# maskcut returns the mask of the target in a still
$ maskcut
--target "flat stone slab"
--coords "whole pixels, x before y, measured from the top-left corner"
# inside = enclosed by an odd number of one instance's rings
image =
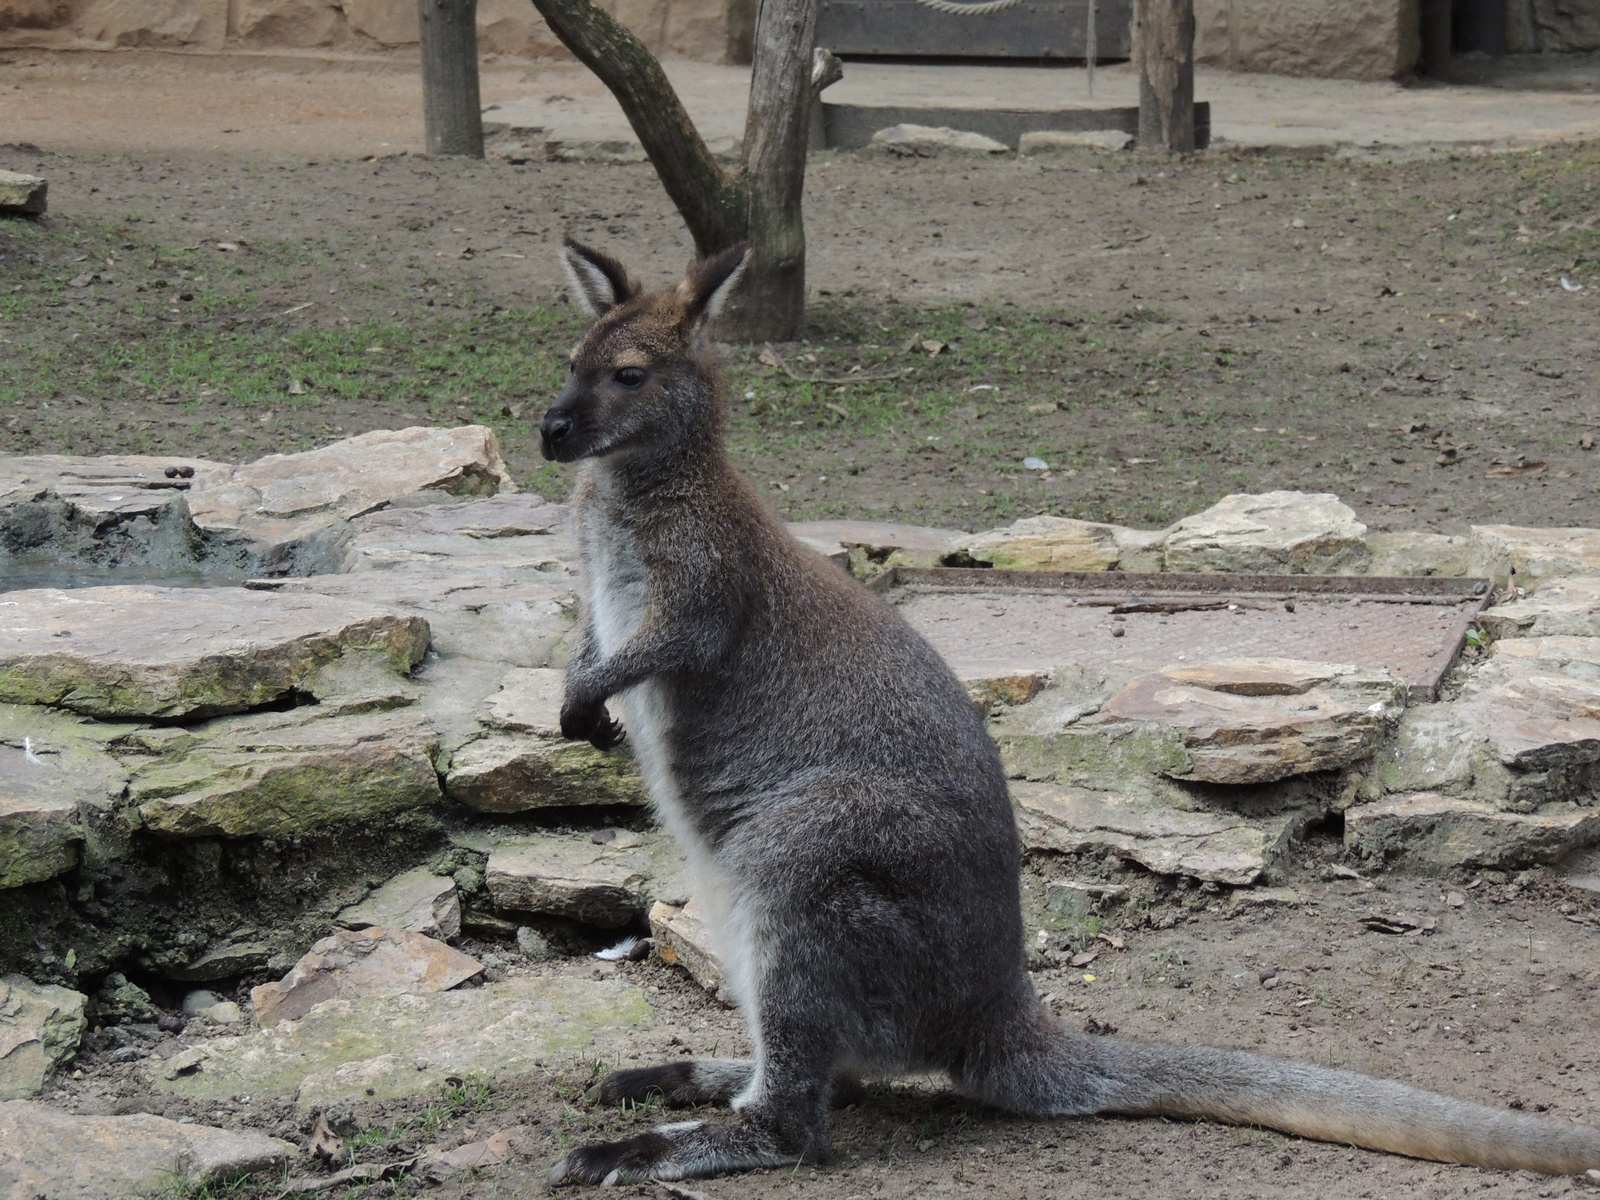
[[[1277,869],[1286,853],[1289,839],[1306,818],[1292,814],[1249,820],[1230,813],[1188,811],[1116,794],[1047,784],[1013,783],[1011,790],[1024,846],[1029,849],[1074,853],[1116,854],[1163,874],[1181,874],[1236,886],[1250,885]]]
[[[1494,643],[1491,652],[1493,659],[1508,664],[1522,664],[1544,670],[1555,670],[1570,676],[1592,682],[1600,682],[1600,636],[1546,636],[1506,639]]]
[[[381,1102],[406,1096],[435,1094],[448,1077],[487,1076],[505,1081],[542,1069],[558,1070],[621,1052],[630,1030],[653,1019],[653,1011],[640,988],[618,979],[594,980],[560,975],[512,978],[482,987],[422,995],[408,994],[325,1001],[302,1018],[233,1037],[215,1037],[201,1044],[205,1054],[193,1069],[169,1079],[159,1063],[145,1068],[152,1089],[195,1099],[220,1099],[238,1094],[295,1100],[301,1108],[336,1102]]]
[[[0,976],[0,1100],[13,1100],[39,1094],[50,1073],[73,1057],[87,1025],[85,1014],[87,996],[60,986],[35,983],[17,974]],[[0,1163],[4,1163],[4,1139],[0,1137]]]
[[[936,566],[945,553],[967,535],[958,531],[887,522],[847,520],[823,520],[807,522],[789,522],[787,527],[792,536],[825,556],[837,560],[863,579],[894,566]]]
[[[1600,680],[1553,668],[1532,657],[1498,656],[1469,679],[1453,712],[1464,725],[1488,738],[1502,764],[1524,770],[1544,770],[1600,762]]]
[[[47,211],[48,183],[44,178],[7,170],[0,170],[0,212],[25,215],[41,215]]]
[[[1600,808],[1552,804],[1530,813],[1504,812],[1478,801],[1428,792],[1393,797],[1376,803],[1353,806],[1345,811],[1345,844],[1365,855],[1395,865],[1427,869],[1472,866],[1491,868],[1515,867],[1556,861],[1577,848],[1600,840]]]
[[[1492,579],[1499,587],[1511,582],[1530,591],[1556,578],[1600,575],[1600,529],[1520,527],[1501,525],[1472,526],[1470,533],[1471,573]]]
[[[407,710],[343,716],[325,716],[319,706],[220,719],[189,729],[152,731],[138,739],[155,757],[134,771],[128,794],[147,830],[172,837],[267,836],[318,830],[338,821],[369,820],[403,810],[434,805],[443,800],[433,759],[439,736],[423,715]]]
[[[1469,539],[1465,537],[1412,531],[1371,532],[1365,537],[1370,555],[1364,574],[1381,577],[1407,577],[1424,576],[1464,577],[1472,574]]]
[[[1559,579],[1545,583],[1530,595],[1486,610],[1479,618],[1479,624],[1495,638],[1557,636],[1600,637],[1600,576]]]
[[[685,902],[689,891],[682,858],[666,835],[619,832],[602,844],[587,836],[531,836],[498,842],[487,862],[486,883],[496,906],[502,910],[560,917],[607,928],[617,928],[645,915],[654,899]]]
[[[1177,731],[1189,760],[1187,766],[1165,770],[1176,778],[1228,784],[1263,783],[1347,766],[1371,756],[1404,709],[1407,686],[1386,672],[1353,666],[1282,659],[1232,659],[1209,663],[1168,666],[1158,673],[1134,680],[1104,703],[1101,718],[1156,723]]]
[[[452,878],[435,875],[423,868],[402,873],[386,882],[363,900],[340,911],[336,919],[339,924],[351,929],[383,928],[406,931],[449,941],[460,934],[461,909],[456,882]]]
[[[694,981],[724,1004],[735,1002],[728,989],[714,934],[706,922],[698,901],[691,899],[688,904],[680,906],[658,901],[651,907],[648,918],[652,936],[657,945],[657,954],[666,964],[682,966]]]
[[[0,457],[0,512],[10,509],[8,525],[18,525],[29,518],[16,516],[17,506],[45,502],[55,498],[94,520],[113,517],[125,518],[143,516],[160,520],[166,511],[184,504],[194,476],[201,471],[226,470],[226,464],[178,455],[166,457],[132,455],[98,456],[39,455],[35,456]],[[29,531],[12,528],[7,533],[28,543],[34,540]]]
[[[516,491],[493,431],[480,425],[449,429],[415,427],[399,430],[378,430],[303,453],[268,456],[253,463],[197,471],[188,499],[194,524],[207,535],[227,541],[252,543],[252,552],[268,564],[288,560],[299,545],[358,516],[381,509],[403,497],[430,492],[456,496],[483,496]]]
[[[0,1104],[0,1195],[10,1200],[39,1197],[51,1200],[103,1200],[156,1194],[174,1183],[174,1176],[191,1186],[226,1184],[255,1172],[279,1173],[301,1153],[299,1146],[249,1130],[227,1130],[145,1114],[109,1117],[70,1114],[38,1103],[11,1101]]]
[[[483,972],[483,964],[443,943],[418,933],[395,929],[367,928],[359,930],[341,929],[315,943],[282,980],[254,987],[251,992],[255,1023],[263,1028],[304,1016],[318,1004],[327,1000],[446,991]]]
[[[1361,567],[1367,559],[1366,526],[1357,520],[1354,512],[1331,493],[1276,492],[1227,495],[1206,511],[1180,519],[1169,530],[1162,544],[1166,570],[1177,572],[1224,572],[1278,574],[1335,574]]]
[[[53,705],[99,718],[188,718],[244,711],[280,699],[322,665],[349,649],[382,653],[396,672],[409,672],[429,646],[427,622],[362,604],[310,595],[271,595],[238,588],[168,588],[121,586],[74,590],[44,589],[6,593],[0,611],[0,702]]]
[[[1103,571],[1118,567],[1122,555],[1117,540],[1117,527],[1107,524],[1044,515],[1022,519],[1007,527],[986,532],[961,541],[958,548],[976,563],[985,563],[1001,569],[1041,569],[1075,571]]]

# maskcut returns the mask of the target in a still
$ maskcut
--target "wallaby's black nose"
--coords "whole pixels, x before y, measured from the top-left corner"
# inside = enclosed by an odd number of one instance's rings
[[[543,456],[548,460],[553,459],[555,448],[571,434],[573,429],[573,419],[567,414],[548,413],[541,422],[541,448]]]

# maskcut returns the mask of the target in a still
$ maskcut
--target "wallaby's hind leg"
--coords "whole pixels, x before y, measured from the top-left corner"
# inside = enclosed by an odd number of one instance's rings
[[[673,1108],[729,1103],[748,1086],[755,1070],[754,1060],[705,1059],[680,1061],[647,1068],[627,1069],[611,1073],[588,1091],[586,1098],[590,1103],[605,1105],[628,1103],[641,1104],[656,1101]],[[867,1092],[858,1077],[850,1072],[835,1075],[831,1103],[836,1108],[859,1102]]]
[[[642,1104],[656,1099],[668,1107],[689,1107],[705,1104],[726,1104],[747,1087],[756,1070],[754,1060],[705,1059],[674,1062],[652,1067],[620,1070],[607,1076],[589,1091],[586,1098],[593,1103],[608,1105],[630,1102]]]

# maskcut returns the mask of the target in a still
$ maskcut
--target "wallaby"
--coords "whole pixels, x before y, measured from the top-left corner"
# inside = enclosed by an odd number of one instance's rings
[[[755,1058],[683,1062],[610,1074],[593,1091],[600,1102],[732,1103],[737,1121],[668,1123],[629,1140],[574,1149],[549,1171],[549,1182],[638,1183],[824,1160],[829,1153],[828,1112],[838,1079],[943,1071],[962,1094],[1030,1118],[1112,1113],[1214,1118],[1446,1162],[1573,1173],[1600,1167],[1600,1131],[1478,1106],[1357,1074],[1235,1051],[1135,1043],[1076,1033],[1041,1005],[1025,968],[1018,837],[998,752],[952,671],[891,607],[793,538],[723,454],[724,388],[704,331],[744,269],[742,247],[696,264],[673,292],[646,294],[614,258],[568,241],[564,260],[575,291],[597,318],[571,354],[571,377],[541,422],[544,457],[583,463],[572,504],[588,594],[566,675],[561,732],[607,749],[626,731],[661,819],[686,852],[718,942],[727,983],[749,1026]],[[614,697],[622,713],[620,728],[605,706]]]

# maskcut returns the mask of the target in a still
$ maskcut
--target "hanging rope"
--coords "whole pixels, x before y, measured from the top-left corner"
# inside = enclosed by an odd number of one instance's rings
[[[949,15],[964,16],[982,16],[1004,11],[1024,2],[1021,0],[988,0],[982,3],[962,3],[955,0],[917,0],[920,4],[935,11]]]

